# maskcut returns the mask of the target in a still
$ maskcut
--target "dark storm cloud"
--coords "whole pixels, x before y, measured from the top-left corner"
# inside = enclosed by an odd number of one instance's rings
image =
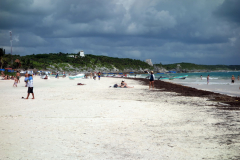
[[[218,16],[222,18],[224,18],[228,20],[230,20],[234,22],[240,23],[240,1],[238,0],[226,0],[216,9],[217,10],[212,13],[214,13]]]
[[[9,30],[12,30],[14,38],[13,44],[15,54],[50,53],[58,52],[73,53],[83,50],[87,54],[105,55],[123,58],[131,58],[144,60],[150,57],[156,63],[190,62],[207,64],[208,63],[217,64],[221,63],[226,64],[239,64],[240,55],[239,52],[240,41],[239,12],[238,7],[240,2],[236,0],[225,1],[221,0],[212,1],[206,0],[151,0],[147,1],[143,0],[130,0],[126,1],[116,0],[70,0],[66,1],[62,0],[0,0],[0,46],[9,50]]]

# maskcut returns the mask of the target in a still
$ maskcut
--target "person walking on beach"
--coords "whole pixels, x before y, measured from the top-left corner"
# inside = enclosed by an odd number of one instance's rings
[[[153,73],[153,71],[151,71],[151,75],[149,77],[149,91],[152,85],[152,91],[154,88],[154,83],[155,77]]]
[[[59,72],[57,70],[56,77],[54,78],[60,78],[58,76]]]
[[[18,81],[19,84],[20,82],[20,75],[19,71],[17,71],[16,76],[16,77]]]
[[[239,74],[238,76],[238,82],[239,80]]]
[[[202,81],[202,75],[200,76],[201,78]]]
[[[31,99],[34,99],[33,86],[33,80],[32,75],[29,74],[28,77],[29,75],[28,80],[28,84],[27,82],[28,90],[28,94],[26,99],[28,99],[31,92],[33,98]]]
[[[207,77],[207,86],[209,83],[209,74]]]
[[[98,77],[100,81],[101,74],[102,73],[98,72]]]
[[[17,87],[18,80],[17,77],[14,79],[14,82],[13,87],[16,86]]]
[[[234,83],[235,79],[234,75],[232,75],[232,79],[231,77],[232,83]]]

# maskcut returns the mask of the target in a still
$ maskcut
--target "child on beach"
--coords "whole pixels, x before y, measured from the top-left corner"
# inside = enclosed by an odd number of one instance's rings
[[[13,87],[16,86],[17,88],[18,79],[16,78],[15,77]]]
[[[154,88],[154,83],[155,77],[153,73],[153,71],[151,71],[151,75],[149,77],[149,91],[152,85],[152,91]]]
[[[20,83],[20,75],[19,71],[17,71],[16,76],[18,80],[18,83]]]
[[[33,87],[33,80],[32,75],[27,75],[29,76],[28,79],[28,84],[27,82],[28,90],[28,94],[26,99],[28,99],[28,98],[31,92],[32,94],[33,99],[32,97],[33,100],[34,98]]]
[[[100,81],[101,74],[102,73],[98,72],[98,77]]]

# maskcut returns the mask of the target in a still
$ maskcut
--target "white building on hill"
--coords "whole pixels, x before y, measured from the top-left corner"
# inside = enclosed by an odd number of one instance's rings
[[[84,52],[85,51],[80,51],[80,57],[85,57]]]

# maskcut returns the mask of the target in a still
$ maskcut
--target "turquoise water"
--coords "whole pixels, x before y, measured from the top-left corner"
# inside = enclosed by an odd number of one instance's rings
[[[168,79],[162,81],[165,81],[175,83],[200,89],[205,90],[211,91],[232,96],[236,96],[240,97],[240,80],[238,80],[238,74],[240,77],[240,72],[207,72],[205,73],[186,73],[166,74],[154,74],[156,78],[161,77],[159,76],[166,77],[175,77],[188,75],[189,76],[185,79],[176,79],[170,80]],[[235,83],[232,83],[231,80],[232,75],[234,75],[235,79]],[[149,75],[145,74],[146,75],[142,74],[141,76],[140,74],[140,78],[144,78]],[[207,84],[207,78],[208,74],[210,77],[209,84]],[[201,77],[200,77],[202,74],[202,80]]]
[[[159,76],[166,77],[175,77],[188,75],[188,77],[184,80],[186,80],[193,83],[198,81],[201,80],[200,76],[202,75],[202,80],[206,80],[209,74],[210,80],[214,80],[214,82],[217,82],[218,79],[219,83],[221,83],[226,81],[231,82],[231,78],[233,74],[237,82],[237,77],[240,76],[240,72],[203,72],[201,73],[183,73],[167,74],[154,74],[156,78],[161,77]],[[148,74],[141,74],[139,78],[144,78],[148,76]]]

